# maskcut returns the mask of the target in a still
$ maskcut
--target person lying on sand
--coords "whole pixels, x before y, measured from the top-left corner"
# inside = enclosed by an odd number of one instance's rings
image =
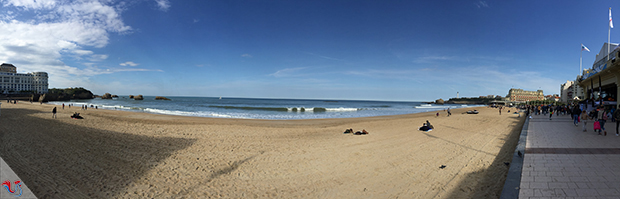
[[[350,129],[346,129],[344,133],[345,134],[349,133],[353,133],[354,132],[352,128]]]
[[[367,131],[366,132],[364,128],[360,133],[360,131],[353,133],[356,135],[364,135],[369,134]]]
[[[71,118],[76,119],[83,119],[83,117],[78,114],[80,113],[75,112],[74,113],[71,117]]]

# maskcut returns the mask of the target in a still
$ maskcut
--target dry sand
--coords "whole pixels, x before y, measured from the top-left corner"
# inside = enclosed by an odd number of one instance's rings
[[[82,110],[78,107],[61,109],[58,105],[58,119],[52,119],[51,106],[21,102],[17,104],[3,103],[0,118],[0,155],[39,198],[498,198],[508,169],[504,162],[510,162],[524,119],[505,112],[499,116],[497,109],[478,107],[480,114],[474,115],[462,114],[466,109],[455,109],[449,118],[442,110],[439,117],[433,116],[436,112],[405,115],[361,118],[277,121],[185,117],[107,110]],[[423,132],[416,129],[428,119],[436,129],[430,132]],[[369,135],[342,134],[346,128],[370,131]],[[78,120],[69,118],[73,112],[80,112],[86,119]]]

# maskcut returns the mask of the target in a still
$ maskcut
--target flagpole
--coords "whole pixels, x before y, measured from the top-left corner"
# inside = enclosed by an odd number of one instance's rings
[[[582,56],[583,48],[583,44],[581,44],[580,49],[580,70],[578,74],[579,75],[583,75],[581,74],[582,72]]]
[[[608,50],[607,61],[609,61],[610,49],[610,30],[612,25],[611,10],[611,6],[609,9],[609,17],[610,19],[608,27],[608,40],[607,44],[608,46]]]

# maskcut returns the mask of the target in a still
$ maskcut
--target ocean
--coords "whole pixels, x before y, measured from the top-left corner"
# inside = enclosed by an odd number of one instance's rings
[[[428,104],[421,102],[364,101],[352,100],[318,100],[239,98],[189,97],[167,97],[172,100],[155,100],[153,96],[145,96],[143,100],[134,100],[125,95],[118,98],[110,99],[97,99],[48,102],[51,104],[80,106],[84,105],[93,106],[104,109],[120,110],[172,115],[206,117],[221,118],[259,119],[282,120],[333,118],[348,118],[406,114],[433,111],[442,111],[448,108],[476,107],[480,105],[442,105]]]

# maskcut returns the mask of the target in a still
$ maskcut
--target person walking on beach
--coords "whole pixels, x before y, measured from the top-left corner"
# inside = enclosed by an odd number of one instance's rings
[[[619,133],[618,128],[620,125],[620,112],[619,110],[615,110],[613,114],[613,119],[615,120],[616,124],[616,136],[620,136]],[[620,110],[620,106],[619,104],[619,108]]]
[[[53,118],[56,118],[57,109],[55,106],[52,111],[53,115]]]
[[[64,110],[65,104],[63,102],[62,107],[63,111]]]
[[[448,117],[451,115],[450,108],[447,109]]]

